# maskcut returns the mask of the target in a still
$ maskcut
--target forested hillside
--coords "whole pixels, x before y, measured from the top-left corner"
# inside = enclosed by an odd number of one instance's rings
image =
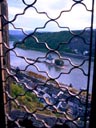
[[[72,34],[68,31],[52,32],[36,32],[33,36],[29,34],[29,37],[28,38],[24,38],[25,36],[23,35],[22,34],[20,39],[20,34],[17,35],[17,36],[13,34],[12,36],[10,33],[10,37],[14,36],[14,38],[19,38],[16,40],[14,40],[14,44],[19,43],[19,44],[15,46],[25,49],[29,49],[34,50],[32,49],[36,50],[45,51],[49,50],[47,48],[48,45],[48,48],[57,50],[62,52],[62,51],[67,52],[73,52],[77,51],[77,52],[82,54],[85,51],[89,51],[90,37],[90,30],[89,32],[88,30],[83,33],[80,32],[82,31],[72,31],[76,34]],[[92,48],[93,50],[94,48],[94,44]],[[93,39],[94,41],[94,36]]]

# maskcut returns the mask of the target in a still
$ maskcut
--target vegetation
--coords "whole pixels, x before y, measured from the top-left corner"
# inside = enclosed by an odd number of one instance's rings
[[[25,38],[25,36],[21,34],[21,38],[20,39],[20,34],[18,35],[14,35],[14,45],[16,44],[16,46],[21,48],[26,49],[42,51],[48,51],[48,48],[48,47],[50,48],[56,50],[58,50],[60,52],[65,52],[74,53],[74,50],[77,50],[79,54],[80,53],[83,53],[85,51],[89,51],[89,45],[85,45],[89,43],[90,45],[90,31],[87,31],[89,30],[83,32],[78,30],[79,31],[72,31],[76,34],[72,34],[68,31],[52,32],[38,32],[34,33],[34,35],[29,34],[27,38]],[[92,51],[94,51],[94,47],[95,43],[94,44],[95,40],[94,42],[95,38],[95,35],[93,33],[93,44]],[[10,39],[13,39],[12,35],[10,35]],[[15,39],[16,37],[18,40]],[[47,48],[46,46],[47,46],[48,46]],[[93,52],[92,54],[94,54]]]
[[[35,94],[31,93],[32,92],[25,91],[23,87],[17,84],[12,84],[11,87],[11,93],[12,97],[16,98],[16,101],[17,99],[21,106],[22,105],[26,105],[26,106],[29,110],[33,112],[34,110],[35,112],[35,109],[39,107],[40,108],[44,107],[43,106],[43,104],[39,102],[39,101]],[[18,105],[17,107],[15,103],[12,103],[13,110],[14,109],[20,109]]]
[[[37,96],[32,92],[25,91],[25,90],[21,85],[14,83],[11,85],[11,93],[12,97],[16,99],[19,103],[19,104],[24,106],[25,105],[28,109],[28,110],[32,112],[36,110],[37,115],[38,114],[42,114],[47,116],[51,116],[62,117],[65,115],[61,115],[61,114],[54,111],[53,113],[52,111],[47,109],[43,109],[44,107],[44,106],[39,100]],[[13,109],[18,110],[16,109],[20,110],[23,110],[23,107],[21,107],[17,105],[16,105],[14,101],[10,102],[12,103],[12,109],[15,110]],[[39,110],[40,108],[41,110],[42,111]]]
[[[41,51],[47,51],[48,49],[46,48],[46,44],[47,44],[49,48],[54,49],[61,51],[66,51],[70,50],[67,45],[66,42],[73,36],[67,31],[63,31],[59,32],[38,32],[33,35],[36,37],[36,38],[34,38],[31,36],[25,40],[24,41],[24,42],[17,41],[13,44],[20,43],[16,46],[23,48],[24,49],[29,49],[33,50],[33,49]],[[37,37],[38,41],[36,40]]]

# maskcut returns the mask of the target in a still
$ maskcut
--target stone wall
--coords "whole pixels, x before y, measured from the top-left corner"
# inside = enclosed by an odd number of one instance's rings
[[[1,17],[2,25],[2,37],[3,45],[4,43],[8,45],[6,46],[9,46],[9,36],[8,32],[9,34],[8,29],[8,6],[6,0],[3,0],[2,4],[1,5],[1,9],[2,19]],[[6,65],[4,66],[9,68],[10,59],[8,58],[10,58],[9,55],[10,54],[6,54],[5,56],[5,54],[7,50],[7,48],[5,48],[4,44],[3,47],[3,54],[5,57],[3,60],[3,65]]]
[[[0,83],[2,84],[3,91],[4,90],[6,89],[4,88],[7,88],[9,92],[10,84],[9,86],[10,82],[10,79],[7,80],[8,75],[9,75],[6,70],[2,70],[3,69],[8,69],[10,72],[10,57],[9,52],[7,52],[7,53],[6,55],[6,51],[9,51],[8,50],[7,47],[5,47],[6,44],[9,48],[9,36],[8,32],[9,34],[8,29],[8,8],[7,1],[5,0],[3,0],[3,2],[0,1],[0,11],[1,15],[0,20],[0,30],[1,28],[0,35],[0,44],[1,42],[0,47],[0,56],[1,56],[3,57],[0,57],[1,65],[2,80],[3,81],[7,81],[5,82]],[[4,92],[3,96],[3,100],[5,104],[6,102],[7,97],[6,96]],[[8,112],[10,107],[9,108],[9,103],[7,106],[6,104],[5,112]]]

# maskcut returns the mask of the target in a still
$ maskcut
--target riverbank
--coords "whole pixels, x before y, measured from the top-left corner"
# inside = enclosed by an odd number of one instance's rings
[[[49,77],[49,79],[46,77],[40,74],[30,71],[20,71],[20,74],[19,75],[15,75],[21,78],[22,80],[24,76],[25,77],[28,78],[28,79],[33,81],[34,82],[38,83],[42,83],[42,85],[44,85],[45,87],[45,85],[49,87],[47,88],[52,88],[50,87],[60,89],[64,91],[67,90],[68,90],[68,93],[70,93],[74,95],[76,95],[80,93],[80,90],[78,90],[75,88],[70,84],[71,85],[66,84],[59,82],[61,83],[57,83],[55,80],[51,80]],[[85,98],[86,92],[84,89],[84,93],[81,93],[81,96],[84,96]],[[16,72],[16,68],[15,67],[11,67],[12,70]],[[90,94],[89,94],[90,96],[92,95]]]
[[[27,95],[28,90],[30,94],[35,93],[35,96],[38,98],[40,103],[42,103],[44,108],[41,109],[44,111],[40,111],[40,113],[37,112],[37,111],[34,113],[41,115],[40,118],[43,116],[46,118],[43,120],[47,120],[49,117],[60,118],[64,120],[64,121],[70,119],[68,120],[72,120],[75,118],[80,117],[80,121],[82,121],[85,113],[85,111],[86,105],[85,107],[86,101],[86,96],[87,92],[82,90],[81,92],[77,90],[70,85],[70,86],[60,83],[57,84],[54,80],[48,82],[46,77],[43,77],[42,75],[34,73],[35,72],[27,71],[22,71],[18,70],[18,72],[15,67],[13,70],[12,68],[12,72],[14,72],[19,82],[17,83],[21,85],[18,86],[24,87],[23,90],[25,89]],[[88,116],[87,114],[88,118],[90,114],[90,105],[91,103],[89,99],[91,99],[91,95],[89,93],[88,98]],[[32,96],[28,98],[28,102],[30,102],[29,99],[33,97]],[[37,108],[36,111],[38,109],[39,106],[34,106],[36,107],[33,108],[37,107]],[[20,103],[22,104],[22,100]],[[28,108],[29,110],[30,112],[30,108]],[[29,93],[28,96],[30,96]],[[18,95],[20,95],[19,93]],[[45,112],[46,110],[46,114]],[[67,115],[67,119],[66,117]],[[26,107],[26,104],[25,105]],[[51,112],[48,112],[49,111]]]
[[[72,84],[69,85],[61,83],[56,83],[55,80],[48,80],[48,78],[40,74],[35,73],[31,71],[26,71],[26,74],[31,77],[35,79],[39,80],[47,84],[46,85],[46,86],[50,85],[54,87],[55,88],[59,88],[64,91],[67,90],[68,90],[70,94],[77,95],[80,93],[80,90],[78,90],[71,85]],[[86,92],[85,90],[82,94],[81,92],[81,96],[83,97],[86,97]],[[90,96],[92,95],[90,93],[89,96]],[[91,97],[90,97],[90,101],[91,99]],[[49,87],[50,89],[50,86]]]
[[[73,58],[82,59],[86,59],[87,60],[88,59],[89,61],[89,56],[87,56],[76,54],[64,52],[63,51],[62,56],[72,57]],[[94,61],[94,57],[91,57],[91,61]]]
[[[77,54],[79,53],[76,54],[71,52],[67,52],[61,51],[60,53],[62,57],[65,56],[79,59],[89,59],[89,56],[87,55]],[[48,48],[47,50],[43,50],[39,48],[40,49],[34,49],[36,48],[30,49],[31,48],[27,49],[25,47],[25,49],[21,47],[17,47],[21,49],[21,50],[30,51],[35,51],[45,53],[49,52]],[[94,61],[94,57],[91,57],[92,60],[90,61]],[[9,44],[13,45],[13,41]],[[11,47],[12,47],[12,46],[11,45]]]

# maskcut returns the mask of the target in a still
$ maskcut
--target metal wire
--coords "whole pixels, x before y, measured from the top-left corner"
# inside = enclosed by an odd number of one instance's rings
[[[25,127],[25,128],[29,127],[46,128],[66,127],[75,128],[89,128],[91,105],[91,93],[89,90],[92,81],[90,81],[91,73],[92,56],[93,36],[93,19],[94,15],[93,14],[94,11],[93,4],[92,9],[88,9],[87,5],[84,2],[84,0],[72,0],[73,4],[71,5],[70,9],[62,10],[54,19],[45,11],[41,11],[36,7],[36,3],[40,1],[36,0],[29,4],[27,0],[22,0],[22,4],[26,7],[21,12],[14,15],[13,19],[8,20],[5,15],[1,14],[1,18],[3,22],[2,24],[2,28],[1,32],[3,32],[4,27],[8,25],[12,26],[14,30],[18,30],[24,35],[22,40],[19,42],[17,41],[11,48],[4,40],[0,43],[3,47],[4,52],[3,55],[0,55],[0,59],[2,58],[4,59],[13,53],[16,56],[17,62],[20,58],[24,64],[25,62],[25,68],[18,67],[20,66],[11,65],[11,59],[10,62],[10,69],[7,64],[0,66],[2,71],[6,74],[4,79],[1,82],[4,83],[3,92],[6,97],[6,102],[4,102],[4,108],[8,108],[5,112],[5,118],[7,118],[6,128],[21,128]],[[90,26],[85,26],[79,33],[70,29],[70,27],[65,25],[61,26],[58,20],[63,14],[71,12],[73,8],[77,6],[77,5],[81,5],[85,8],[87,12],[90,12],[91,16],[91,22]],[[38,31],[44,30],[48,24],[52,22],[56,24],[59,29],[66,30],[69,32],[70,36],[66,42],[60,43],[54,48],[50,46],[48,41],[41,42],[37,35]],[[28,34],[22,27],[16,27],[15,22],[20,16],[24,16],[28,9],[32,8],[37,14],[41,16],[43,15],[47,17],[47,21],[45,22],[43,26],[38,26]],[[75,63],[68,53],[62,54],[60,51],[60,47],[70,45],[74,42],[75,39],[77,44],[79,40],[82,45],[86,45],[90,51],[88,56],[79,56],[79,57],[83,59],[79,63]],[[46,54],[42,56],[38,55],[35,59],[33,54],[31,59],[30,56],[24,56],[19,54],[16,50],[19,44],[25,44],[27,40],[31,38],[36,44],[44,46],[47,50]],[[57,56],[58,59],[68,64],[68,70],[61,70],[59,73],[51,75],[51,72],[45,70],[45,69],[41,68],[39,64],[44,64],[50,54]],[[77,72],[82,74],[87,80],[85,89],[75,89],[70,82],[68,86],[68,84],[59,82],[59,80],[62,76],[65,77],[73,73],[73,72]],[[83,67],[88,61],[87,72]],[[27,71],[32,67],[36,70],[36,74],[34,71]],[[89,32],[89,36],[85,37],[83,36]],[[30,108],[29,104],[33,104],[33,108]],[[76,59],[78,56],[74,55]],[[84,83],[80,83],[81,85]]]

